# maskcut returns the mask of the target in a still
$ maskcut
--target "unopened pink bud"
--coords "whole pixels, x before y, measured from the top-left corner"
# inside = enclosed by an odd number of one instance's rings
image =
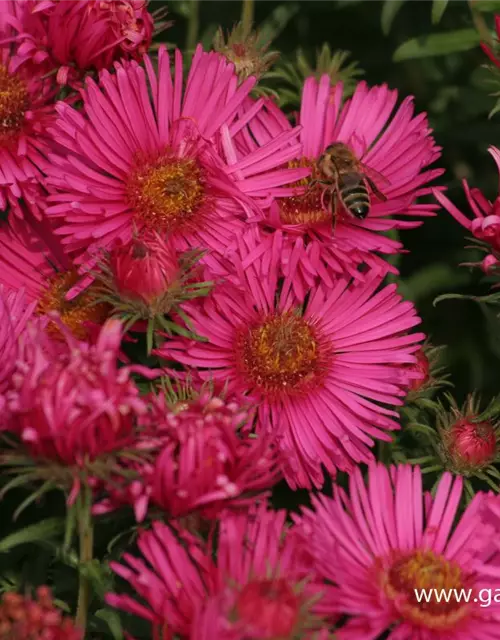
[[[134,239],[125,245],[118,245],[112,250],[110,258],[110,267],[113,276],[115,288],[120,295],[133,301],[140,301],[148,304],[168,291],[179,275],[179,265],[176,253],[172,246],[158,237],[152,237],[147,239]]]
[[[496,434],[493,425],[489,422],[473,422],[471,417],[467,417],[458,421],[451,427],[448,448],[451,455],[457,465],[469,465],[475,467],[479,467],[489,463],[494,459],[497,446]]]

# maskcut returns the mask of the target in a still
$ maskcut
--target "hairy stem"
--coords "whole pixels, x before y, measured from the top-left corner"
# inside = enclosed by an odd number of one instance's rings
[[[242,21],[243,32],[245,37],[249,34],[252,29],[253,24],[254,20],[254,6],[255,0],[243,0],[242,12],[241,23]]]
[[[190,11],[188,23],[188,28],[186,42],[186,47],[187,51],[194,51],[196,46],[197,42],[199,27],[199,0],[191,0],[190,5]]]
[[[77,514],[78,520],[79,542],[79,566],[80,570],[78,596],[76,618],[76,623],[85,634],[90,597],[90,583],[85,570],[85,566],[92,561],[93,555],[93,531],[91,511],[92,498],[90,488],[84,485],[78,500]]]

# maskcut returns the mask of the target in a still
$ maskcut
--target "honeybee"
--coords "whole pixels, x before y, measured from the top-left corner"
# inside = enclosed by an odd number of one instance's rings
[[[387,183],[384,177],[365,166],[356,156],[349,146],[341,142],[337,142],[328,146],[319,160],[317,165],[320,176],[311,182],[310,188],[317,184],[327,185],[322,195],[322,200],[327,192],[330,196],[330,207],[333,218],[332,222],[335,226],[338,207],[340,203],[349,215],[357,219],[364,220],[368,215],[371,208],[370,190],[380,201],[387,201],[386,197],[378,188],[374,181],[369,177],[368,172],[376,174]]]

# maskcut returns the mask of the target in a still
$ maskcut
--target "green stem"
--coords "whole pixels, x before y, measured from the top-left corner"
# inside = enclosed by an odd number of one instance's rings
[[[194,51],[196,46],[197,42],[199,27],[199,0],[191,0],[190,5],[190,12],[189,16],[187,36],[186,41],[186,48],[188,52]]]
[[[482,41],[486,43],[494,51],[495,46],[490,30],[484,18],[480,12],[476,10],[475,6],[478,0],[469,0],[469,6],[471,13],[472,19],[476,28],[480,36]]]
[[[79,541],[79,585],[76,618],[76,623],[81,630],[85,633],[90,597],[90,582],[86,574],[86,565],[92,561],[93,555],[93,531],[91,511],[92,499],[92,494],[90,488],[84,485],[81,494],[78,499],[78,507],[77,515],[78,519]]]
[[[244,37],[247,37],[251,32],[254,20],[254,6],[255,0],[243,0],[242,15],[241,20],[243,31]]]

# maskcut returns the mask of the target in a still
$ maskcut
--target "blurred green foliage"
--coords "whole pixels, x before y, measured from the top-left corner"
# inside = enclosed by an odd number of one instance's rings
[[[369,84],[386,83],[399,90],[401,96],[414,95],[416,111],[427,111],[437,142],[444,148],[440,163],[447,171],[439,182],[447,187],[450,198],[466,213],[467,209],[461,184],[462,178],[482,189],[488,198],[494,199],[498,192],[498,177],[495,164],[487,152],[488,145],[500,145],[500,115],[488,117],[496,103],[492,93],[500,90],[498,78],[489,68],[489,60],[478,45],[481,39],[493,44],[494,11],[500,12],[500,0],[464,0],[423,2],[404,0],[304,0],[289,2],[258,1],[254,3],[255,23],[267,38],[273,38],[272,49],[281,51],[281,58],[271,75],[273,89],[278,67],[283,81],[278,90],[286,109],[295,110],[298,84],[309,67],[313,71],[318,54],[338,72],[338,66],[347,71],[351,83],[360,79],[360,69],[364,71],[363,77]],[[427,220],[419,229],[401,232],[401,239],[409,250],[398,263],[402,275],[401,292],[416,302],[423,319],[423,325],[435,344],[447,344],[445,362],[450,367],[458,403],[475,388],[486,398],[498,394],[497,374],[500,352],[491,348],[499,342],[498,322],[493,322],[476,302],[464,300],[445,300],[434,307],[433,300],[442,293],[485,294],[490,291],[478,274],[458,264],[473,261],[464,230],[446,212],[442,211],[435,218]],[[198,7],[201,42],[210,43],[218,24],[229,30],[241,17],[242,2],[201,0]],[[174,25],[167,33],[169,41],[183,44],[193,1],[168,2]],[[350,52],[350,58],[340,60],[338,51]]]

